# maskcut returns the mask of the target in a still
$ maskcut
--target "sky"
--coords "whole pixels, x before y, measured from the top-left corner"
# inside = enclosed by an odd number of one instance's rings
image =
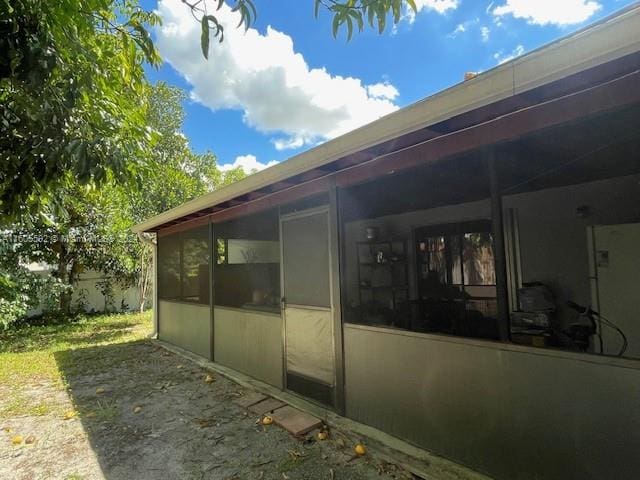
[[[181,0],[142,0],[143,7],[157,10],[164,23],[152,32],[164,63],[159,69],[147,68],[147,75],[152,82],[163,81],[186,90],[184,133],[196,152],[215,152],[222,168],[241,166],[248,172],[265,168],[462,81],[465,72],[481,72],[567,35],[634,2],[623,0],[415,0],[419,12],[405,11],[397,26],[389,26],[382,35],[369,27],[346,42],[346,31],[334,39],[331,32],[331,14],[321,10],[318,20],[313,15],[314,0],[254,0],[258,13],[257,20],[249,30],[237,29],[238,16],[225,7],[215,13],[225,28],[225,42],[212,41],[208,61],[200,51],[200,27]]]

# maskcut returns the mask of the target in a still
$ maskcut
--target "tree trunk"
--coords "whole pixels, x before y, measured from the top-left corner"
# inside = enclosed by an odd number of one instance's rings
[[[61,292],[59,302],[59,308],[61,313],[65,315],[71,315],[72,303],[74,289],[78,279],[79,273],[81,270],[81,265],[74,259],[69,260],[69,257],[65,254],[60,254],[60,257],[57,270],[59,277],[63,284],[68,285],[69,288]]]
[[[61,252],[60,252],[57,269],[57,276],[64,285],[70,284],[69,279],[70,281],[69,263],[63,246]],[[72,296],[72,292],[65,289],[60,294],[58,305],[61,313],[66,315],[70,314]]]
[[[140,302],[139,307],[140,313],[144,313],[147,296],[149,290],[150,278],[153,267],[151,259],[152,259],[152,255],[150,255],[150,247],[143,243],[141,252],[140,275],[138,279],[139,295]]]

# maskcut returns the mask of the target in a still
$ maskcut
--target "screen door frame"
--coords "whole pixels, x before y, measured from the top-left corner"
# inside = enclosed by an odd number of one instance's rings
[[[330,205],[324,205],[319,207],[311,208],[291,213],[280,215],[281,280],[281,307],[283,323],[282,333],[283,341],[283,385],[286,390],[339,412],[344,410],[343,400],[344,388],[342,370],[342,327],[340,307],[340,298],[337,225],[334,208]],[[327,257],[329,289],[329,307],[321,307],[310,305],[298,305],[288,302],[285,288],[286,278],[285,258],[287,254],[285,250],[284,223],[288,221],[309,217],[314,215],[323,215],[327,223]],[[295,309],[316,310],[326,311],[329,315],[332,332],[330,340],[333,368],[332,382],[330,396],[330,403],[325,402],[290,387],[295,387],[289,379],[287,348],[288,344],[287,333],[287,306]],[[319,385],[328,386],[319,381]],[[294,371],[293,376],[299,376]]]

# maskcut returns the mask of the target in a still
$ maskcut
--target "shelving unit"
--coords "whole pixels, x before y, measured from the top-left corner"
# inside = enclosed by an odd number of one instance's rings
[[[394,324],[393,312],[399,311],[401,306],[408,303],[409,293],[408,276],[407,243],[406,239],[392,239],[390,240],[383,240],[356,242],[358,257],[358,269],[359,303],[361,307],[361,320],[365,323],[371,323],[370,319],[362,318],[367,315],[365,311],[376,309],[382,312],[390,312],[384,322],[390,325]],[[378,318],[374,323],[381,323]]]

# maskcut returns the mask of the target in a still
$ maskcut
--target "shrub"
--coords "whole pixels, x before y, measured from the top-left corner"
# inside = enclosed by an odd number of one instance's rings
[[[39,303],[38,293],[41,291],[42,278],[22,267],[19,267],[12,271],[0,271],[0,329],[6,329],[15,322],[24,318],[28,311],[36,307]]]

